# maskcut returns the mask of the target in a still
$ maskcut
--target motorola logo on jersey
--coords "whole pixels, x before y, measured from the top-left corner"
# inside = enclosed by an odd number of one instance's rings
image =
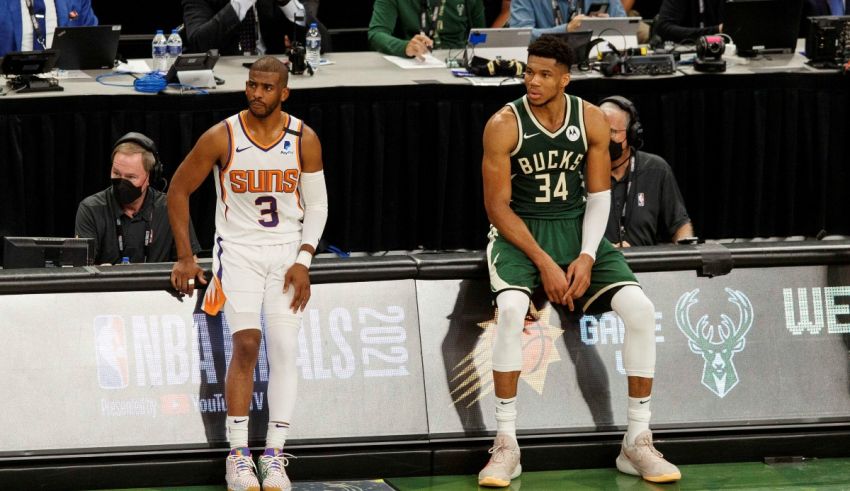
[[[570,125],[566,130],[566,136],[569,141],[574,142],[578,140],[581,136],[580,131],[576,126]]]
[[[736,320],[726,313],[721,313],[719,323],[711,324],[709,314],[703,314],[694,325],[690,316],[691,308],[698,303],[697,295],[700,289],[695,289],[681,295],[676,305],[675,314],[678,327],[688,339],[688,345],[691,351],[702,356],[704,361],[701,384],[722,399],[739,383],[738,373],[733,361],[734,354],[744,350],[746,343],[746,336],[753,324],[753,306],[749,299],[743,292],[726,287],[725,291],[728,295],[728,301],[737,308],[738,315]]]

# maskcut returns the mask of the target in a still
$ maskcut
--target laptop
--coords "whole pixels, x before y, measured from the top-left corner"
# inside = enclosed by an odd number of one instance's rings
[[[723,32],[731,37],[738,56],[745,57],[752,57],[762,53],[793,53],[796,47],[802,9],[802,0],[727,0],[724,5],[723,17],[724,19]]]
[[[106,69],[113,68],[117,52],[121,29],[121,25],[102,25],[98,26],[72,27],[56,27],[51,48],[60,52],[56,67],[67,70]]]
[[[471,30],[468,38],[471,49],[475,56],[490,59],[499,58],[509,60],[518,60],[523,62],[527,61],[527,48],[531,41],[532,28],[482,28]]]
[[[582,62],[586,62],[589,56],[589,46],[592,39],[593,32],[590,29],[570,32],[544,34],[544,36],[554,36],[562,39],[572,48],[576,55],[577,64],[581,64]]]
[[[582,19],[580,28],[583,30],[592,30],[593,40],[600,37],[620,50],[638,47],[637,34],[641,18],[639,17],[590,17]],[[595,47],[590,51],[589,56],[596,57],[599,48]],[[604,42],[602,51],[609,51]]]

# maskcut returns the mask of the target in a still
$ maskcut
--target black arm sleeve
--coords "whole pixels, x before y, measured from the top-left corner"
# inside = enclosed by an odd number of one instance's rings
[[[202,52],[212,49],[221,49],[228,35],[241,23],[232,6],[227,2],[218,11],[205,0],[182,0],[184,22],[186,30],[187,42],[193,51]]]
[[[681,42],[685,40],[695,41],[698,37],[719,32],[719,25],[707,26],[703,28],[698,27],[698,13],[693,11],[692,0],[663,0],[657,19],[654,31],[665,41]]]

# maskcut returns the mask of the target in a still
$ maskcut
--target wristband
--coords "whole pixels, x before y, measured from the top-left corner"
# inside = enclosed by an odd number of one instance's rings
[[[301,250],[298,254],[295,262],[304,265],[308,269],[310,268],[313,256],[311,253],[305,250]]]

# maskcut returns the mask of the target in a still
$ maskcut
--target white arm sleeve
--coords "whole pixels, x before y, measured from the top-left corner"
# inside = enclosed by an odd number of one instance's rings
[[[611,204],[611,190],[607,190],[595,193],[587,193],[586,209],[583,221],[582,232],[582,246],[581,253],[587,254],[595,260],[596,258],[596,251],[607,227],[608,218]]]
[[[290,0],[286,5],[279,7],[289,21],[295,23],[296,21],[296,16],[301,18],[297,24],[300,26],[306,26],[306,12],[304,7],[299,0]]]
[[[256,0],[230,0],[230,3],[237,15],[240,21],[244,20],[248,10],[253,6]]]
[[[311,245],[315,250],[321,237],[328,215],[328,199],[323,170],[317,172],[307,173],[301,173],[299,184],[305,205],[302,233],[301,245]]]

